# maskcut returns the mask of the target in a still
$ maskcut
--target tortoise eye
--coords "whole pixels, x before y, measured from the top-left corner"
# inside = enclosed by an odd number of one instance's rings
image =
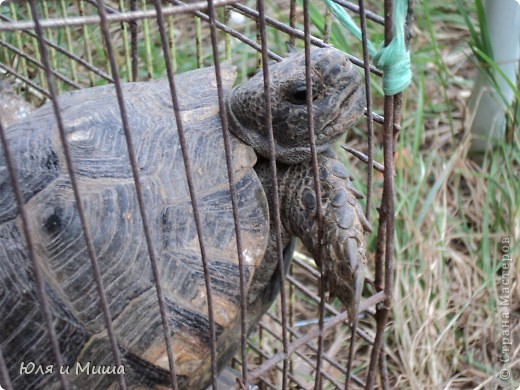
[[[289,98],[289,99],[292,103],[298,105],[302,105],[306,104],[307,94],[307,90],[305,86],[303,86],[293,91]],[[313,100],[317,99],[316,98],[316,95],[313,90]]]
[[[304,88],[294,92],[291,96],[291,99],[292,103],[299,105],[301,105],[306,104],[307,90]]]

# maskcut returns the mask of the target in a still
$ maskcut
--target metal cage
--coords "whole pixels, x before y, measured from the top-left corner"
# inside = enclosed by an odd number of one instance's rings
[[[59,107],[56,98],[62,92],[109,83],[115,83],[124,127],[128,128],[121,90],[121,82],[152,79],[165,74],[171,82],[174,74],[195,67],[215,64],[218,81],[221,61],[239,56],[243,57],[242,78],[248,77],[248,70],[283,58],[279,43],[276,50],[271,50],[273,41],[286,41],[305,50],[308,57],[310,46],[327,47],[335,25],[323,3],[291,0],[286,2],[258,0],[253,8],[238,0],[211,0],[199,2],[136,0],[31,1],[5,1],[0,6],[0,71],[14,87],[15,92],[35,106],[51,100],[58,115]],[[350,55],[351,61],[364,73],[366,92],[366,140],[361,143],[366,153],[347,148],[358,160],[364,161],[366,174],[367,216],[376,228],[370,258],[373,281],[369,277],[360,307],[359,324],[351,330],[342,307],[325,301],[326,292],[319,282],[320,273],[303,253],[296,255],[285,281],[280,298],[260,322],[256,332],[247,339],[242,325],[242,352],[232,360],[234,367],[241,372],[235,380],[240,389],[255,383],[260,388],[341,388],[349,385],[354,388],[390,388],[384,340],[390,311],[392,291],[394,219],[393,154],[399,129],[401,101],[400,94],[379,99],[380,115],[373,110],[371,83],[378,83],[383,72],[370,64],[367,46],[367,23],[372,23],[388,44],[393,36],[392,12],[393,0],[384,0],[384,17],[366,10],[364,0],[358,0],[357,4],[342,0],[333,1],[358,16],[363,38],[359,58]],[[37,286],[55,361],[62,362],[59,342],[53,327],[42,279],[40,262],[32,244],[28,221],[31,217],[25,210],[5,134],[5,125],[0,125],[3,151],[18,203],[27,246],[34,268],[34,280]],[[151,247],[142,190],[129,132],[125,129],[134,179],[143,223],[143,233],[148,242],[150,260],[156,277],[158,302],[165,322],[155,256]],[[92,241],[86,226],[87,213],[79,207],[86,244],[101,296],[103,291]],[[6,389],[12,388],[5,357],[0,349],[1,384]],[[374,134],[379,134],[384,155],[383,165],[375,162],[373,156]],[[117,342],[111,323],[106,321],[115,364],[120,364]],[[214,345],[212,345],[212,381],[214,388],[219,383]],[[172,387],[177,388],[173,355],[169,347],[169,359]],[[68,168],[77,201],[82,198],[76,183],[74,169]],[[378,220],[369,215],[373,203],[380,202]],[[69,168],[74,166],[67,151],[65,137],[61,134]],[[379,185],[372,196],[374,176],[372,166],[381,173],[374,181]],[[180,116],[174,90],[172,97],[178,121]],[[106,299],[101,299],[106,318],[110,318]],[[194,213],[197,214],[196,194],[191,193]],[[61,388],[70,388],[65,378],[60,376]],[[119,375],[119,386],[126,389],[124,375]],[[220,108],[223,109],[222,85],[219,85]],[[310,17],[320,14],[324,24]],[[237,241],[240,248],[240,232],[238,228]],[[165,331],[165,343],[171,336]],[[57,114],[58,126],[63,126]]]

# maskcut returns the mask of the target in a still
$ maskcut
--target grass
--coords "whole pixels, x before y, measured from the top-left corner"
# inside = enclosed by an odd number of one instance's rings
[[[509,331],[518,337],[520,333],[519,311],[520,307],[519,269],[514,270],[509,278],[511,285],[511,305],[506,308],[499,305],[502,260],[501,241],[507,237],[513,244],[510,254],[519,254],[520,185],[518,179],[520,170],[520,152],[518,148],[518,122],[515,141],[511,144],[504,140],[478,164],[468,158],[470,135],[464,125],[464,104],[471,91],[473,71],[481,64],[475,60],[466,43],[470,37],[469,23],[474,23],[473,33],[478,33],[477,13],[470,1],[458,4],[468,12],[462,17],[456,5],[449,6],[439,1],[424,1],[416,6],[416,38],[412,43],[412,58],[415,78],[407,93],[403,111],[403,125],[396,154],[396,281],[392,321],[386,341],[398,358],[389,360],[389,370],[398,388],[515,388],[519,386],[520,372],[513,368],[513,380],[506,382],[495,379],[497,374],[505,365],[499,361],[502,325],[499,314],[506,309],[510,314]],[[512,357],[517,367],[520,358],[518,347]]]
[[[474,71],[479,67],[498,72],[490,50],[488,32],[482,28],[485,18],[479,0],[461,0],[452,3],[438,0],[415,1],[415,22],[410,50],[414,75],[411,86],[404,94],[401,131],[396,150],[396,178],[395,284],[391,319],[386,335],[389,374],[392,388],[419,389],[517,388],[520,384],[520,271],[517,258],[520,253],[520,158],[517,102],[508,107],[508,121],[513,139],[502,140],[477,163],[469,157],[470,135],[466,125],[466,102],[472,90]],[[195,68],[197,64],[193,18],[183,16],[172,19],[175,35],[176,62],[179,71]],[[150,23],[145,45],[139,46],[141,57],[150,59],[140,62],[139,78],[159,77],[164,71],[162,52],[154,36],[155,26]],[[76,42],[77,54],[87,59],[88,49],[94,54],[91,62],[102,68],[107,66],[99,32],[92,26],[88,26],[90,50],[82,32],[73,31],[70,39]],[[309,327],[301,321],[316,319],[316,303],[295,287],[291,295],[296,303],[295,325],[302,333]],[[243,44],[231,39],[230,56],[239,65],[241,79],[256,67],[256,55]],[[331,30],[331,43],[361,58],[360,45],[335,22]],[[326,352],[342,361],[345,356],[344,342],[350,335],[344,328],[327,335]],[[368,365],[369,349],[365,341],[358,339],[354,372],[363,378]],[[347,142],[359,150],[366,150],[366,131],[362,123],[348,135]],[[311,11],[315,34],[320,35],[323,30],[323,5],[320,0],[312,0]],[[293,363],[298,379],[312,386],[312,368],[297,357]],[[113,34],[119,37],[118,59],[124,78],[129,75],[128,60],[121,30]],[[509,331],[513,340],[509,363],[502,363],[499,357],[505,328]],[[271,50],[283,54],[286,36],[270,28],[268,34]],[[361,191],[365,191],[364,166],[345,155]],[[202,23],[202,63],[209,65],[211,56],[207,26]],[[375,112],[382,112],[382,97],[379,79],[373,78]],[[288,16],[283,7],[273,0],[268,14],[284,22]],[[35,50],[34,40],[21,41],[17,34],[5,33],[6,39],[24,46],[29,53]],[[252,339],[271,353],[281,345],[264,337]],[[369,35],[373,42],[382,42],[382,28],[369,22]],[[316,281],[306,272],[295,268],[294,277],[310,285]],[[509,282],[510,306],[501,306],[504,300],[501,288],[504,279]],[[382,162],[382,149],[379,140],[380,127],[376,125],[375,159]],[[376,199],[371,215],[376,216],[375,208],[381,188],[381,175],[375,175],[374,187]],[[368,316],[361,320],[362,329],[372,335],[375,322]],[[85,86],[94,85],[89,75],[76,69],[78,81]],[[52,38],[66,47],[69,32],[58,31]],[[504,367],[511,370],[512,378],[506,382],[496,378]],[[56,61],[66,74],[72,73],[67,62],[58,54]],[[381,1],[367,1],[367,8],[381,14]],[[22,59],[13,65],[24,74],[31,74]],[[333,366],[328,372],[340,383],[345,379]],[[239,26],[251,39],[255,39],[254,28]],[[507,269],[506,253],[513,257],[511,270]],[[371,254],[375,252],[373,234],[369,239]],[[508,326],[504,327],[503,313],[509,313]],[[63,9],[50,7],[49,12],[63,13]],[[515,95],[518,103],[519,87],[515,85]],[[275,328],[273,320],[266,319],[267,324]],[[306,350],[306,354],[312,357],[314,352]],[[69,88],[60,82],[62,90]],[[117,9],[118,3],[110,2]]]

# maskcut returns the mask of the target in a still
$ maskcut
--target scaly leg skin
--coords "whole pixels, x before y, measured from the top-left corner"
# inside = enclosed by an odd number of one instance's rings
[[[334,152],[329,150],[318,156],[323,216],[323,236],[321,248],[318,244],[318,222],[313,170],[311,161],[296,165],[280,167],[279,185],[282,202],[282,220],[288,232],[300,238],[307,249],[313,256],[319,268],[323,262],[325,271],[326,283],[331,298],[336,296],[347,308],[351,324],[357,315],[364,279],[363,270],[366,262],[365,239],[364,234],[372,230],[357,200],[363,197],[353,188],[349,174]]]

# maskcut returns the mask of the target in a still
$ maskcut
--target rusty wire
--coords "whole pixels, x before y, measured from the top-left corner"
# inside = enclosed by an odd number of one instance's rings
[[[228,122],[224,100],[224,93],[220,68],[217,37],[215,7],[213,0],[208,0],[209,20],[210,26],[212,47],[219,104],[219,113],[222,125],[222,130],[226,160],[228,181],[232,207],[239,268],[240,300],[241,345],[242,361],[242,379],[244,383],[248,383],[247,374],[246,344],[247,342],[247,307],[245,267],[245,263],[238,210],[238,203],[235,185],[235,177],[232,166],[231,143],[228,126]],[[216,352],[212,363],[213,388],[216,388],[217,369]]]
[[[7,73],[13,76],[24,83],[28,86],[28,89],[32,89],[38,93],[46,97],[50,97],[49,91],[34,82],[30,79],[19,72],[4,64],[0,64],[0,69],[4,70]]]
[[[324,247],[322,243],[324,232],[324,221],[323,206],[321,201],[322,197],[321,187],[319,177],[319,170],[316,143],[316,136],[314,130],[313,101],[313,97],[311,93],[307,93],[306,99],[308,118],[308,128],[312,161],[314,189],[316,200],[317,236],[318,247],[316,251],[320,255],[320,259],[319,298],[320,296],[319,309],[319,326],[318,347],[316,360],[315,379],[315,390],[321,389],[321,369],[323,350],[324,336],[323,332],[324,326],[325,294],[326,290],[325,282],[326,278],[325,263],[323,260],[325,258]],[[303,0],[304,23],[305,67],[306,91],[312,91],[312,79],[310,63],[310,48],[311,44],[310,35],[310,21],[309,0]]]
[[[70,58],[72,60],[83,66],[89,70],[93,72],[107,81],[113,82],[113,79],[107,74],[97,67],[94,66],[80,57],[49,40],[44,37],[43,36],[43,40],[46,46],[54,49]],[[16,31],[20,31],[28,35],[36,38],[36,34],[28,29],[16,29]],[[0,19],[10,23],[9,25],[15,24],[17,22],[3,15],[0,15]],[[0,24],[0,32],[2,29],[3,24]]]
[[[100,16],[86,16],[84,17],[78,17],[62,18],[42,20],[41,26],[43,29],[81,26],[89,24],[99,25],[102,22]],[[107,16],[107,22],[124,22],[134,20],[134,21],[153,18],[157,17],[156,12],[152,10],[147,10],[143,11],[134,11],[121,13],[117,12],[113,12]],[[163,14],[164,16],[184,13],[188,11],[203,10],[207,9],[207,3],[203,1],[187,4],[185,9],[177,7],[171,7],[163,8]],[[0,31],[11,31],[35,28],[35,23],[28,21],[15,21],[8,24],[0,24]],[[216,0],[214,6],[223,6],[239,1],[237,0]]]
[[[283,326],[282,332],[283,346],[283,350],[286,355],[283,360],[282,388],[286,388],[287,384],[289,364],[289,357],[287,356],[288,346],[287,328],[288,324],[287,313],[287,303],[284,286],[285,280],[282,240],[281,226],[280,205],[277,176],[277,167],[275,157],[275,151],[276,147],[274,137],[274,133],[272,125],[272,111],[270,87],[270,76],[268,64],[266,27],[264,3],[262,0],[258,0],[257,5],[259,18],[258,22],[260,41],[261,45],[262,65],[264,84],[265,108],[266,109],[265,122],[268,132],[270,169],[272,179],[273,207],[275,211],[274,222],[278,260],[278,266],[277,271],[280,276],[280,295],[282,322]]]
[[[160,279],[155,252],[153,248],[148,220],[145,208],[143,191],[141,186],[141,182],[138,165],[128,121],[121,84],[119,77],[108,26],[108,22],[103,0],[99,0],[101,5],[98,9],[103,34],[108,55],[119,107],[129,160],[132,170],[132,174],[134,182],[145,239],[153,275],[154,281],[162,323],[162,325],[170,371],[170,378],[173,389],[177,389],[177,379],[175,373],[175,363],[171,346],[170,331],[165,306],[165,302]]]
[[[138,71],[137,21],[144,19],[156,19],[159,27],[173,103],[173,112],[177,125],[199,240],[207,292],[209,321],[211,338],[212,382],[215,387],[217,381],[215,327],[213,315],[211,286],[195,192],[190,186],[191,168],[185,151],[186,143],[182,136],[183,128],[175,90],[173,72],[165,27],[164,16],[191,13],[210,25],[213,54],[218,84],[220,77],[216,29],[220,30],[240,40],[261,54],[264,74],[265,92],[270,90],[268,59],[281,60],[280,56],[267,49],[266,26],[285,32],[293,45],[297,38],[305,41],[307,88],[310,82],[309,49],[311,44],[322,47],[330,45],[311,35],[308,0],[304,0],[304,31],[295,28],[296,2],[290,1],[290,26],[266,15],[263,0],[258,0],[257,11],[233,0],[218,0],[186,4],[178,0],[169,0],[173,7],[165,7],[155,0],[155,10],[137,10],[137,1],[132,0],[129,13],[106,7],[103,1],[88,0],[99,9],[100,15],[38,20],[32,0],[34,21],[14,21],[1,14],[0,31],[19,31],[39,39],[42,62],[1,40],[1,45],[48,72],[48,90],[4,64],[0,64],[5,70],[51,98],[54,103],[58,123],[60,127],[59,111],[51,77],[57,77],[74,88],[82,87],[55,69],[51,69],[45,58],[46,47],[56,50],[107,81],[115,83],[142,220],[157,291],[169,361],[170,373],[173,388],[177,388],[174,359],[163,300],[156,262],[151,242],[138,170],[128,126],[118,70],[111,44],[108,22],[128,23],[131,34],[131,80],[136,80]],[[358,0],[358,5],[342,0],[333,0],[347,9],[360,13],[364,52],[363,61],[349,55],[353,63],[364,68],[367,95],[368,156],[358,153],[359,158],[365,157],[369,167],[373,164],[372,145],[373,122],[384,124],[384,166],[378,166],[384,175],[383,196],[380,209],[375,260],[375,294],[360,303],[360,313],[376,305],[376,332],[374,340],[360,329],[353,329],[351,347],[356,334],[373,344],[366,382],[356,376],[346,375],[346,382],[351,377],[358,385],[373,389],[378,366],[383,388],[389,388],[385,362],[384,333],[390,311],[392,290],[394,215],[393,192],[393,156],[398,129],[401,95],[385,97],[384,116],[373,114],[370,91],[370,74],[381,76],[381,71],[370,64],[366,47],[366,19],[385,25],[385,43],[392,38],[392,0],[385,0],[385,18],[365,10],[363,0]],[[321,286],[319,298],[291,276],[287,277],[288,281],[308,295],[319,300],[319,324],[304,334],[298,333],[288,320],[286,290],[281,288],[281,320],[276,319],[282,326],[282,335],[273,335],[271,330],[260,324],[260,328],[282,342],[283,351],[270,356],[254,345],[248,345],[262,357],[261,364],[251,370],[247,368],[246,343],[246,310],[244,296],[245,286],[239,222],[233,184],[233,173],[229,165],[230,157],[229,140],[224,139],[234,217],[240,274],[241,307],[242,383],[246,384],[254,380],[260,380],[275,388],[262,376],[274,367],[282,372],[282,387],[287,389],[289,380],[299,384],[289,367],[290,354],[303,355],[297,350],[306,344],[316,354],[315,389],[321,388],[321,374],[337,387],[339,385],[320,369],[323,360],[328,362],[344,373],[349,373],[352,356],[346,369],[339,363],[323,355],[323,335],[326,330],[345,323],[347,316],[325,303],[325,291]],[[43,36],[42,29],[49,28],[81,26],[100,23],[113,76]],[[20,195],[19,208],[28,248],[33,262],[36,282],[55,356],[60,363],[61,356],[41,280],[38,276],[40,265],[32,246],[19,186],[14,175],[12,181],[15,194]],[[258,23],[260,43],[254,42],[243,34],[216,20],[215,8],[225,5]],[[102,304],[115,362],[121,362],[113,332],[99,273],[96,269],[96,257],[92,246],[89,252],[100,297]],[[321,199],[312,120],[312,102],[308,94],[309,128],[313,161],[316,198]],[[278,269],[282,285],[285,280],[283,269],[283,249],[281,245],[281,220],[278,212],[273,224],[278,238]],[[274,157],[274,139],[270,122],[271,101],[266,93],[266,125],[269,129],[271,150]],[[76,200],[80,209],[80,193],[73,179],[74,175],[72,164],[66,150],[66,143],[62,137]],[[218,90],[223,131],[227,135],[227,128],[222,86]],[[372,169],[368,168],[367,217],[372,201]],[[0,124],[0,133],[8,167],[11,163],[3,129]],[[0,350],[0,371],[9,385],[5,362]],[[84,236],[89,248],[89,235],[86,222],[80,214]],[[271,169],[276,196],[276,165],[272,157]],[[67,381],[60,376],[62,388],[68,388]],[[323,212],[318,201],[318,218],[322,219]],[[275,209],[279,211],[279,201],[275,195]],[[120,387],[125,388],[124,378],[120,377]],[[325,321],[325,310],[333,314]],[[323,226],[319,226],[318,235],[323,234]],[[317,338],[317,347],[310,343]]]
[[[377,291],[384,291],[386,298],[382,305],[378,305],[376,309],[376,335],[372,349],[366,387],[370,389],[374,386],[377,366],[380,361],[384,339],[385,328],[389,318],[392,292],[393,261],[394,213],[394,140],[394,96],[385,96],[384,103],[385,122],[383,127],[384,175],[382,202],[379,212],[379,227],[377,240],[375,286]],[[393,0],[384,0],[385,22],[384,26],[385,38],[385,45],[389,44],[393,36]],[[388,383],[388,379],[382,369],[381,373],[383,383]]]

